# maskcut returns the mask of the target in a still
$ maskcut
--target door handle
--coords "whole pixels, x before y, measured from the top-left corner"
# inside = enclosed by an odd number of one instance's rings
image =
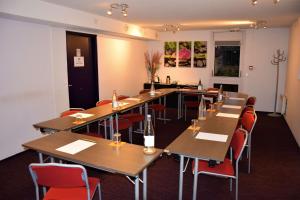
[[[71,87],[72,85],[73,84],[68,84],[68,87]]]

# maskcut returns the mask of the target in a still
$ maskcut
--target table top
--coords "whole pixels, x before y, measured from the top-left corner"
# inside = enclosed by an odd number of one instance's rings
[[[33,126],[38,129],[50,129],[56,131],[65,131],[73,129],[84,126],[95,121],[101,120],[106,118],[117,113],[121,113],[131,109],[142,105],[146,103],[167,95],[176,91],[176,89],[160,89],[156,91],[155,95],[151,96],[148,92],[132,97],[133,98],[137,98],[141,100],[137,101],[124,99],[119,102],[124,102],[129,103],[116,109],[112,109],[112,105],[108,104],[88,109],[80,112],[81,113],[94,114],[91,117],[83,119],[83,123],[77,124],[75,118],[70,116],[60,117],[49,120],[34,124]]]
[[[239,109],[223,108],[221,104],[217,105],[216,112],[207,112],[206,119],[202,121],[198,121],[198,126],[200,126],[200,130],[196,131],[190,128],[187,129],[170,144],[165,148],[171,153],[187,156],[186,157],[198,158],[202,160],[209,160],[224,161],[225,157],[238,122],[238,118],[233,118],[219,117],[215,115],[220,112],[224,113],[241,114],[244,105],[247,99],[247,95],[239,93],[231,93],[231,92],[227,94],[231,97],[235,97],[244,98],[244,100],[237,100],[225,99],[223,104],[230,105],[237,105],[242,107]],[[222,142],[196,139],[195,137],[199,131],[204,132],[219,134],[228,135],[227,142]]]
[[[22,145],[26,148],[34,150],[47,155],[53,156],[53,157],[69,161],[87,166],[98,169],[114,173],[118,173],[134,177],[137,176],[146,168],[156,159],[157,159],[162,152],[162,149],[156,149],[155,153],[151,155],[144,154],[143,150],[143,146],[135,145],[133,144],[123,143],[118,146],[114,145],[112,141],[100,138],[96,138],[91,136],[62,131],[28,142]],[[78,140],[85,140],[95,142],[96,144],[73,155],[55,150],[58,148],[65,145]]]

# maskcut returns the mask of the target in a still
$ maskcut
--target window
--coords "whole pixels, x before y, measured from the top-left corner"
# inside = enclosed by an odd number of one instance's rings
[[[215,50],[214,71],[214,76],[220,76],[235,77],[239,77],[240,54],[240,42],[238,41],[216,41],[215,44]]]

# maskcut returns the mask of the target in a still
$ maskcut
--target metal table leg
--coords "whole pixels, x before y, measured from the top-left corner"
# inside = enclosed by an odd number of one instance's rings
[[[114,129],[113,124],[113,116],[110,116],[109,121],[110,119],[110,140],[114,139],[113,138],[113,134],[114,130],[112,129]]]
[[[143,200],[146,200],[147,198],[147,169],[146,167],[143,171]]]
[[[135,179],[135,200],[139,200],[139,176],[136,176]]]
[[[198,174],[198,158],[195,158],[194,172],[194,176],[193,191],[193,200],[196,200],[197,196],[197,190]]]
[[[184,160],[184,156],[182,155],[180,155],[180,164],[179,179],[179,200],[182,200],[183,190],[183,170]]]

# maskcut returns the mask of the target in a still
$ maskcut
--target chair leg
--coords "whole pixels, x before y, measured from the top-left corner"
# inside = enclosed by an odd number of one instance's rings
[[[249,135],[248,140],[249,138],[248,142],[248,146],[247,151],[248,149],[247,153],[248,151],[248,172],[250,175],[251,165],[250,167],[251,163],[251,135]]]
[[[187,109],[185,104],[184,108],[185,120],[186,122],[186,111]]]
[[[236,176],[236,184],[235,182],[236,186],[235,197],[236,200],[238,200],[238,176]]]
[[[99,183],[98,182],[97,187],[98,187],[99,199],[100,200],[102,199],[101,192],[101,187]]]
[[[156,127],[156,121],[155,110],[152,110],[153,120],[153,126]]]
[[[190,159],[189,157],[184,168],[183,173],[185,172],[189,163]]]
[[[130,126],[129,129],[129,140],[131,144],[132,142],[132,126]]]
[[[230,193],[232,190],[232,178],[230,178]]]

